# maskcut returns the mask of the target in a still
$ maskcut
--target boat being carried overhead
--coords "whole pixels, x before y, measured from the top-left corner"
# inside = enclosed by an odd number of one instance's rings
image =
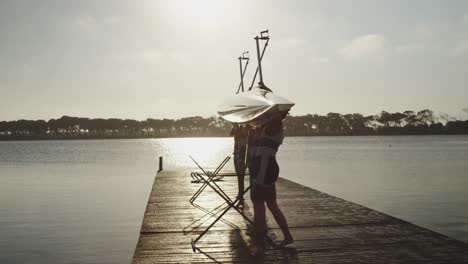
[[[261,32],[260,37],[255,37],[257,50],[258,66],[253,78],[252,83],[248,91],[244,91],[244,87],[243,78],[248,64],[249,58],[245,55],[249,53],[245,51],[239,59],[241,81],[237,93],[226,100],[218,109],[218,114],[220,114],[222,118],[230,122],[240,124],[261,125],[278,116],[283,118],[287,115],[289,111],[295,104],[291,101],[276,94],[270,89],[264,85],[261,64],[264,53],[269,41],[268,30]],[[260,55],[259,40],[266,40],[262,53]],[[252,88],[258,72],[259,76],[260,82],[257,87]],[[244,67],[242,63],[245,59],[247,61]]]
[[[274,93],[270,90],[260,86],[248,91],[237,94],[226,100],[226,102],[219,107],[218,112],[223,119],[233,123],[244,124],[250,123],[261,124],[278,115],[285,114],[294,106],[294,103]]]

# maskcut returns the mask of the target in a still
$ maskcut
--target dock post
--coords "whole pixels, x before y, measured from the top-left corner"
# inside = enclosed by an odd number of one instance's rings
[[[162,171],[163,169],[163,157],[161,156],[159,156],[159,168],[158,172]]]

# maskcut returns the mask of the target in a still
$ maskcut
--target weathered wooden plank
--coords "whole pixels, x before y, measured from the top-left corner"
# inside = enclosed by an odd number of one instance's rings
[[[184,171],[174,172],[164,171],[157,175],[150,195],[142,225],[140,237],[134,254],[133,263],[204,263],[208,262],[261,263],[468,263],[468,246],[464,243],[379,212],[292,182],[282,179],[277,182],[278,202],[285,214],[295,240],[293,245],[285,249],[268,250],[260,259],[249,256],[247,248],[251,241],[252,226],[234,210],[229,211],[197,244],[201,252],[193,253],[190,242],[215,219],[206,212],[211,212],[223,203],[221,198],[208,187],[193,206],[188,201],[201,184],[190,183],[189,172]],[[237,183],[235,177],[225,177],[223,181],[218,182],[230,197],[234,198],[237,193]],[[270,214],[268,214],[269,235],[273,238],[282,239],[281,232]],[[254,218],[248,194],[244,211],[249,218]]]

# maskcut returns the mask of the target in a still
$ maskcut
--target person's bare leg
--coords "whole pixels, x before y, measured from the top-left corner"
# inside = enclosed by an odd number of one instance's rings
[[[244,188],[245,171],[245,167],[243,166],[239,166],[241,167],[237,175],[238,183],[238,198],[239,196],[242,200],[243,198]]]
[[[239,198],[239,204],[242,205],[243,205],[244,200],[243,197],[245,185],[244,186],[245,172],[245,165],[241,163],[243,162],[237,161],[236,165],[235,163],[235,167],[238,183],[238,193],[237,197]]]
[[[266,233],[266,209],[264,201],[253,201],[254,213],[254,222],[255,236],[254,240],[257,248],[257,252],[253,255],[257,255],[262,253],[264,249],[264,241]]]
[[[280,243],[280,246],[282,246],[293,243],[295,241],[294,240],[291,233],[290,232],[286,219],[284,215],[278,206],[276,199],[272,199],[267,201],[267,205],[269,209],[274,217],[275,221],[277,222],[280,227],[282,231],[284,236],[284,240]]]

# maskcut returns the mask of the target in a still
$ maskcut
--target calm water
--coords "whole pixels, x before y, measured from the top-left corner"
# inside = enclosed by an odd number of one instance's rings
[[[194,167],[188,157],[190,153],[205,166],[214,166],[232,151],[232,140],[228,138],[199,139],[161,139],[15,142],[0,142],[0,263],[130,263],[138,237],[140,225],[157,165],[157,156],[165,157],[165,169],[189,169]],[[402,136],[398,137],[335,137],[287,138],[279,153],[279,161],[283,177],[378,210],[468,242],[468,140],[468,136]]]

